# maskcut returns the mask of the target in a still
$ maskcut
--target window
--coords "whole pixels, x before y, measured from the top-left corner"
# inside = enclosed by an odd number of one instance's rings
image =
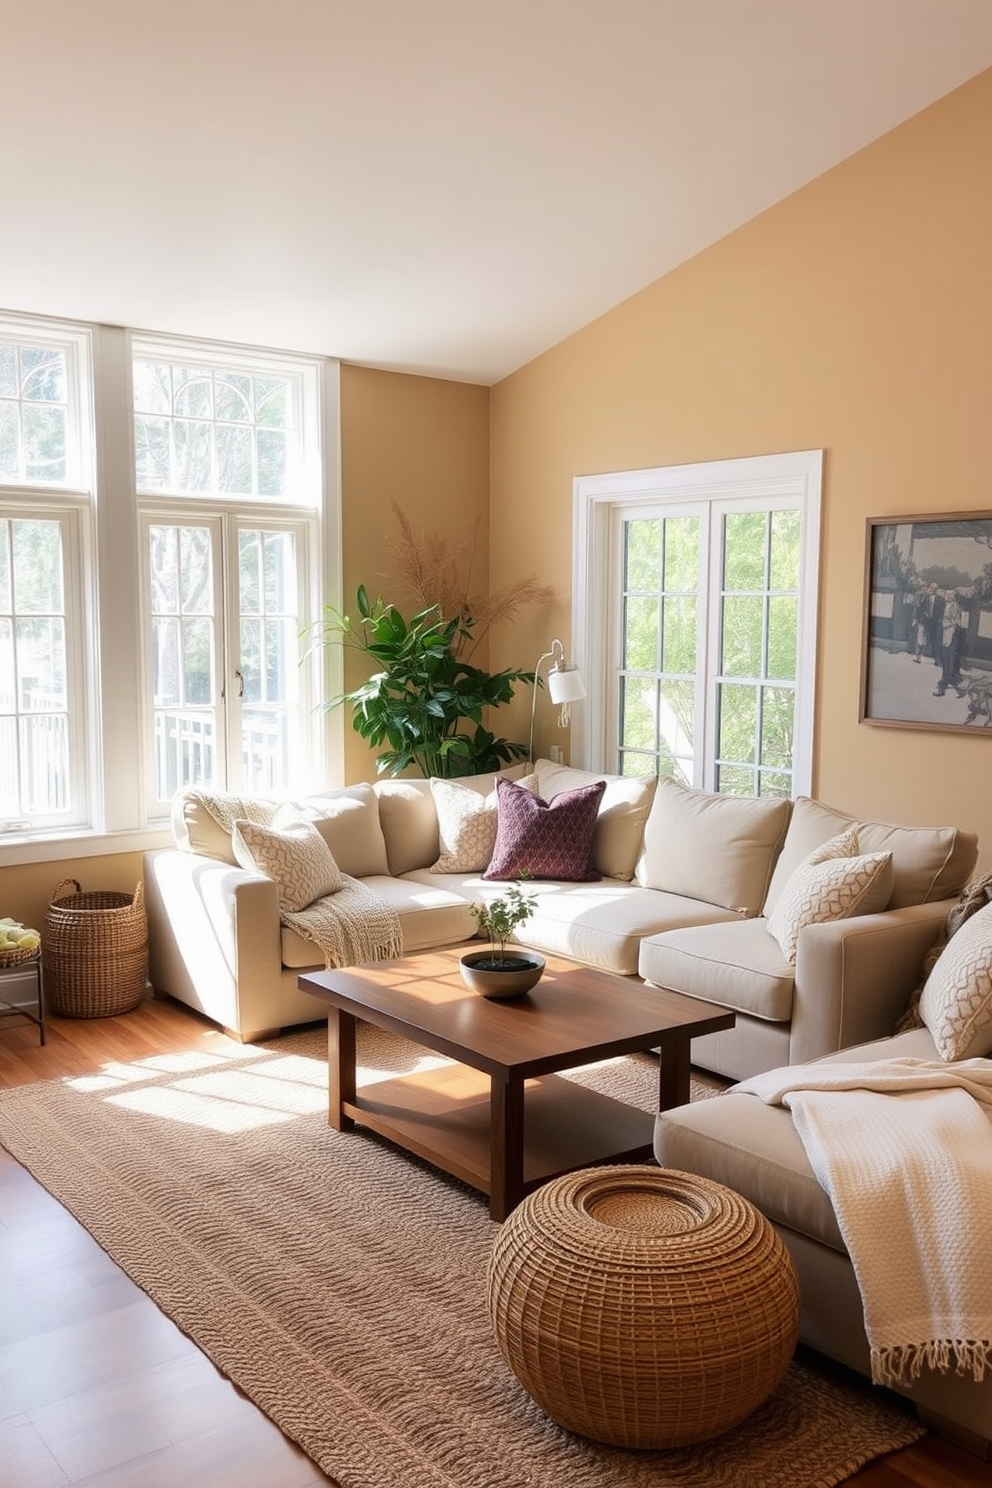
[[[820,477],[820,454],[814,452],[583,479],[576,482],[576,650],[588,675],[590,703],[573,725],[573,753],[590,765],[632,775],[658,773],[694,786],[739,795],[790,796],[810,789]]]
[[[79,639],[83,627],[79,563],[81,523],[91,501],[90,446],[85,415],[90,364],[88,336],[45,324],[16,322],[0,325],[0,832],[69,827],[85,820],[88,808],[86,757],[85,662]]]
[[[319,709],[319,700],[339,690],[336,662],[323,655],[306,661],[302,633],[323,603],[339,604],[338,365],[332,360],[154,336],[11,313],[0,315],[0,860],[7,864],[49,856],[59,848],[33,842],[73,838],[79,855],[160,845],[174,790],[189,783],[247,792],[306,792],[336,778],[342,725]]]
[[[301,711],[314,701],[301,695],[301,634],[311,617],[310,555],[316,546],[315,471],[318,467],[315,372],[310,365],[136,339],[133,343],[135,482],[141,512],[146,571],[147,686],[151,727],[150,812],[160,814],[178,789],[190,785],[262,793],[283,791],[302,777],[307,733]]]

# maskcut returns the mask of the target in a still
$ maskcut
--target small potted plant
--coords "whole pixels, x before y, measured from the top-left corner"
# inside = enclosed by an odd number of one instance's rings
[[[462,977],[472,989],[490,998],[506,998],[521,995],[535,985],[542,975],[545,965],[544,958],[528,948],[507,947],[506,941],[516,928],[526,922],[536,905],[536,899],[514,883],[504,895],[489,902],[472,904],[470,911],[489,940],[489,949],[469,952],[461,957]]]

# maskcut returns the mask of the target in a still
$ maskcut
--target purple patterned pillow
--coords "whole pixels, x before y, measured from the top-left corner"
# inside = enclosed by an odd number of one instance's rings
[[[502,778],[496,780],[497,804],[497,833],[492,858],[482,877],[487,880],[509,880],[524,876],[572,881],[591,881],[601,878],[592,861],[592,838],[606,781],[599,781],[563,792],[547,802],[526,788]]]

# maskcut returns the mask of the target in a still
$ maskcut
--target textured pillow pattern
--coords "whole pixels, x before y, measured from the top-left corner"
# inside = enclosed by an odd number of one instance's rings
[[[892,853],[857,855],[858,829],[852,828],[825,843],[813,852],[792,874],[767,922],[767,928],[790,963],[795,962],[800,931],[807,925],[833,921],[883,908],[891,892]]]
[[[497,781],[497,833],[492,859],[483,877],[488,880],[505,880],[527,876],[579,882],[597,880],[600,876],[592,862],[592,839],[605,782],[601,781],[559,794],[550,803],[521,785],[501,779]]]
[[[920,1014],[942,1058],[949,1061],[989,1056],[992,1051],[992,904],[976,913],[957,930],[941,953],[924,987],[920,1003]]]
[[[441,779],[431,779],[431,789],[437,812],[440,848],[440,854],[430,871],[438,873],[469,873],[483,870],[489,865],[495,844],[497,829],[497,802],[495,790],[485,795],[471,788]]]
[[[232,838],[233,850],[239,864],[247,870],[260,873],[275,881],[281,911],[290,913],[301,910],[321,897],[338,892],[342,886],[342,876],[330,850],[316,827],[304,820],[287,822],[280,830],[240,820],[235,822]]]

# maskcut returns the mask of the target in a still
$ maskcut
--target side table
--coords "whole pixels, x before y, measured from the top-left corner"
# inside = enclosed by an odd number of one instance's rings
[[[22,1018],[36,1025],[39,1030],[40,1045],[44,1045],[46,1040],[42,961],[40,949],[35,956],[7,966],[0,966],[0,1020],[8,1018]],[[17,1000],[19,994],[29,996],[30,1002],[24,1003]],[[37,1011],[32,1010],[30,1003],[35,1002]]]

